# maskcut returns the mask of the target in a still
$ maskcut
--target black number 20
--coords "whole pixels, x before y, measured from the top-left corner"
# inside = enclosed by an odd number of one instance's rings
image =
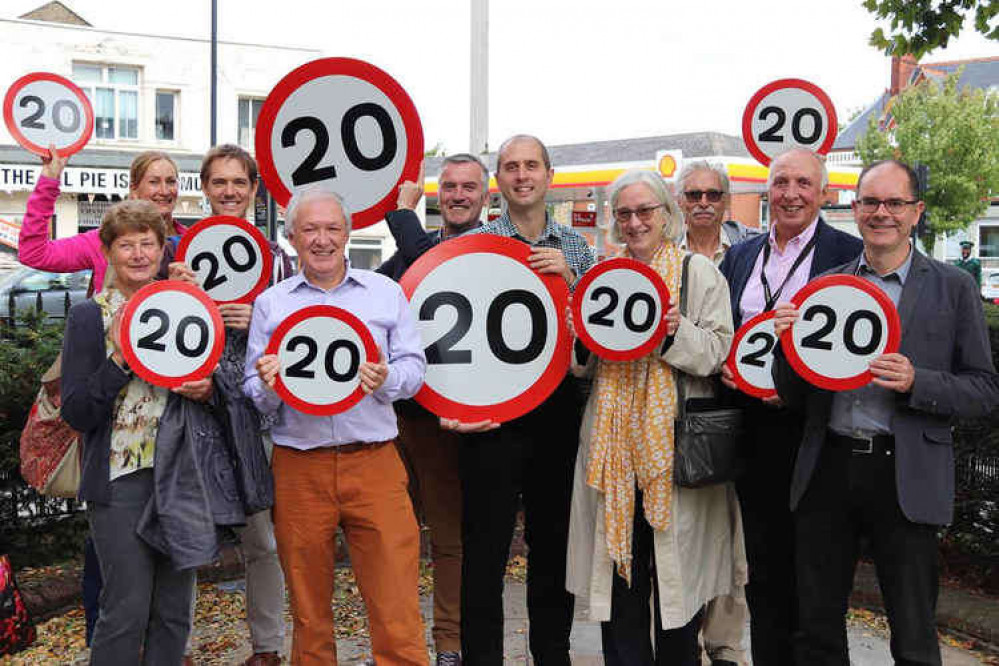
[[[209,328],[207,323],[202,319],[191,314],[182,318],[178,324],[175,336],[175,344],[177,349],[182,355],[193,358],[200,356],[205,350],[209,342]],[[157,342],[168,333],[170,323],[169,316],[165,311],[157,308],[150,308],[143,311],[139,316],[140,323],[147,323],[154,318],[159,321],[159,325],[156,329],[139,339],[136,344],[137,348],[145,349],[162,352],[167,350],[165,343]],[[194,326],[198,332],[198,339],[195,345],[191,347],[187,346],[186,333],[189,326]]]
[[[332,380],[338,382],[345,382],[351,380],[357,373],[360,362],[360,351],[353,342],[342,339],[331,341],[326,350],[324,360],[324,368],[327,376]],[[313,338],[302,335],[298,335],[289,339],[285,346],[286,351],[292,352],[304,345],[306,349],[305,355],[286,369],[285,376],[297,378],[310,379],[315,378],[315,371],[308,368],[316,358],[318,353],[318,344]],[[342,349],[346,350],[350,359],[346,371],[338,372],[335,367],[336,353]]]
[[[771,334],[761,331],[757,331],[748,337],[746,341],[747,346],[759,342],[763,343],[752,351],[740,358],[739,362],[746,365],[762,368],[766,367],[766,363],[762,358],[772,351],[776,342],[776,338]]]
[[[815,109],[811,108],[802,108],[795,112],[792,118],[791,125],[792,136],[797,143],[805,145],[812,144],[822,135],[823,127],[822,115]],[[771,125],[760,133],[758,137],[758,141],[784,143],[784,136],[780,133],[786,121],[786,113],[782,108],[775,106],[766,106],[758,113],[758,120],[765,121],[772,116],[776,118]],[[812,131],[807,135],[802,132],[802,120],[807,117],[812,119]]]
[[[71,133],[79,129],[81,122],[81,116],[79,106],[70,100],[63,99],[55,102],[52,108],[52,123],[60,132]],[[26,95],[19,100],[18,105],[22,108],[26,108],[30,105],[34,105],[34,111],[20,121],[21,127],[44,130],[46,125],[40,119],[45,113],[45,103],[43,99],[34,95]],[[62,110],[69,110],[71,118],[68,123],[63,123]]]
[[[222,248],[222,253],[226,262],[234,271],[242,273],[248,271],[256,262],[257,254],[253,244],[243,236],[236,235],[231,237],[224,242]],[[207,261],[209,270],[202,286],[207,292],[229,280],[225,275],[218,275],[219,266],[218,259],[213,253],[205,251],[198,254],[191,260],[191,266],[194,271],[198,271],[201,264]],[[246,262],[238,261],[233,252],[233,247],[237,245],[242,246],[247,256]]]
[[[867,310],[856,310],[847,316],[843,331],[845,348],[853,354],[863,356],[871,353],[880,345],[883,332],[882,322],[875,313]],[[807,348],[829,350],[833,349],[833,343],[824,339],[835,329],[836,313],[831,307],[821,304],[817,304],[809,307],[803,314],[802,319],[806,321],[811,321],[820,315],[826,320],[818,329],[801,339],[801,346]],[[856,326],[861,321],[867,321],[871,326],[871,336],[869,341],[863,345],[856,343]]]
[[[642,333],[650,329],[655,322],[655,301],[649,294],[641,292],[632,293],[626,300],[624,307],[624,324],[631,332]],[[590,301],[599,301],[603,296],[607,296],[607,303],[600,309],[590,315],[586,322],[599,326],[614,327],[614,321],[607,316],[616,309],[619,299],[617,291],[607,286],[600,286],[593,290],[590,296]],[[635,306],[640,302],[645,304],[645,316],[642,322],[635,321]]]
[[[346,157],[354,166],[363,171],[376,171],[390,164],[395,157],[398,149],[398,138],[391,118],[384,108],[374,103],[368,102],[354,105],[344,115],[340,124],[340,137]],[[322,120],[313,116],[303,116],[291,120],[281,131],[281,143],[283,147],[289,147],[296,144],[298,134],[302,131],[311,132],[315,139],[313,148],[292,174],[292,182],[295,187],[310,183],[337,178],[335,165],[323,167],[318,166],[326,155],[330,145],[329,129]],[[357,141],[356,127],[359,120],[365,117],[373,119],[378,126],[382,137],[382,148],[378,154],[370,157],[362,152]]]

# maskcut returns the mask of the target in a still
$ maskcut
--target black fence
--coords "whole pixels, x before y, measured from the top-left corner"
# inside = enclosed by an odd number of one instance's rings
[[[35,293],[34,302],[29,305],[23,301],[19,302],[13,290],[7,293],[5,316],[2,317],[2,322],[11,327],[19,325],[23,320],[22,313],[29,308],[39,312],[45,312],[48,320],[65,320],[72,305],[70,291],[64,291],[62,299],[52,298],[52,293],[39,291]],[[51,294],[48,299],[42,298],[45,293]],[[46,301],[49,306],[46,308]]]

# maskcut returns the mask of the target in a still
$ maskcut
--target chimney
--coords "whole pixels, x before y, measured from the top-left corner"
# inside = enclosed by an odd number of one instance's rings
[[[891,65],[891,70],[890,95],[893,96],[897,95],[908,87],[912,74],[919,62],[911,55],[907,54],[902,56],[892,56]]]

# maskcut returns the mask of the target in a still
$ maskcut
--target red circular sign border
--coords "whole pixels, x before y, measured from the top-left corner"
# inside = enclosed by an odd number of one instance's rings
[[[211,227],[225,225],[235,226],[250,234],[257,245],[264,263],[260,278],[251,290],[238,299],[226,301],[215,301],[218,305],[231,303],[252,304],[261,293],[268,288],[273,267],[273,256],[269,243],[260,230],[245,220],[234,216],[218,215],[202,219],[190,227],[182,236],[178,244],[175,257],[176,261],[186,261],[187,250],[196,235],[202,231]]]
[[[350,76],[361,79],[380,89],[391,101],[400,115],[407,133],[407,155],[398,182],[379,202],[362,211],[350,211],[353,229],[360,229],[381,221],[387,213],[396,208],[397,188],[406,180],[417,181],[423,156],[424,139],[421,121],[412,100],[399,83],[383,70],[367,62],[351,58],[333,57],[318,59],[297,67],[279,81],[267,96],[261,109],[255,133],[255,146],[259,170],[268,190],[280,205],[286,206],[292,194],[283,183],[275,166],[270,146],[271,134],[278,111],[291,94],[304,84],[322,76]]]
[[[454,418],[471,423],[488,419],[498,423],[503,423],[524,415],[542,403],[552,394],[569,370],[571,342],[563,315],[568,305],[569,288],[561,276],[537,273],[530,268],[527,259],[531,252],[531,246],[513,238],[488,234],[476,234],[461,237],[439,244],[424,254],[410,266],[399,282],[409,300],[425,277],[443,263],[457,256],[477,252],[495,253],[516,260],[534,273],[546,287],[554,303],[558,325],[558,336],[551,361],[537,381],[522,394],[504,402],[492,405],[465,405],[453,401],[436,392],[425,383],[414,397],[424,407],[441,417]]]
[[[744,378],[738,370],[736,359],[736,352],[739,344],[749,331],[761,322],[774,318],[775,310],[769,310],[758,314],[746,322],[742,324],[734,336],[731,345],[729,355],[725,362],[732,373],[734,382],[741,391],[753,397],[763,399],[778,396],[776,389],[762,389],[751,384]]]
[[[874,298],[882,308],[886,316],[888,330],[886,343],[882,354],[898,352],[901,336],[901,324],[897,310],[893,302],[882,290],[872,283],[857,276],[846,274],[836,274],[819,277],[809,282],[791,298],[791,302],[798,308],[810,296],[823,288],[840,285],[860,289]],[[867,385],[874,377],[868,369],[854,377],[840,378],[831,378],[818,374],[806,365],[795,349],[790,328],[781,335],[781,344],[788,361],[798,374],[812,384],[820,388],[835,391],[851,390]]]
[[[47,72],[33,72],[25,75],[16,80],[7,91],[3,104],[3,114],[5,123],[12,136],[21,147],[35,154],[45,157],[49,156],[48,147],[40,146],[29,140],[20,130],[14,121],[13,112],[13,104],[16,96],[22,88],[36,81],[50,81],[62,85],[70,90],[81,104],[83,108],[86,128],[79,139],[65,148],[57,149],[57,154],[61,157],[67,157],[81,150],[89,141],[93,133],[95,121],[94,111],[89,99],[81,88],[68,79],[59,75]]]
[[[757,106],[763,98],[777,90],[789,88],[796,88],[804,90],[814,95],[822,105],[827,114],[829,129],[826,138],[815,152],[821,155],[827,154],[832,147],[838,134],[838,120],[835,108],[828,94],[816,85],[806,80],[795,78],[785,78],[770,82],[762,87],[751,97],[744,110],[742,121],[742,131],[744,144],[752,156],[765,166],[769,166],[772,161],[757,144],[752,134],[752,126],[753,118]]]
[[[295,311],[280,323],[271,335],[264,354],[278,354],[283,338],[294,326],[306,319],[317,317],[330,317],[344,322],[358,334],[362,341],[368,362],[377,362],[379,358],[379,350],[369,329],[357,316],[339,307],[328,305],[312,305]],[[301,412],[315,416],[331,416],[347,411],[365,397],[361,384],[345,398],[335,403],[320,405],[309,403],[294,395],[283,381],[280,373],[276,376],[274,390],[287,405]]]
[[[604,359],[614,361],[629,361],[643,357],[658,346],[666,336],[667,324],[664,315],[669,308],[670,296],[668,288],[661,276],[648,265],[634,259],[625,257],[615,257],[598,263],[581,278],[574,291],[570,306],[577,336],[589,350]],[[582,298],[591,284],[603,274],[615,270],[633,270],[641,274],[652,283],[660,299],[662,316],[651,338],[641,345],[630,350],[614,350],[602,346],[592,337],[583,324],[582,311]]]
[[[199,380],[211,375],[221,356],[224,349],[224,323],[216,305],[202,289],[186,282],[171,280],[153,282],[142,287],[129,299],[124,308],[120,325],[120,332],[122,347],[121,351],[129,367],[141,378],[151,384],[170,389],[177,387],[187,381]],[[214,327],[214,338],[211,351],[203,364],[187,375],[176,377],[170,377],[156,373],[142,364],[132,347],[129,327],[132,319],[140,304],[153,295],[165,291],[181,291],[193,297],[203,304],[208,311]]]

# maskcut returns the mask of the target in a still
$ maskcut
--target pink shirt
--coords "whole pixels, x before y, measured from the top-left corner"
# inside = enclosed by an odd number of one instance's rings
[[[60,193],[59,180],[40,176],[34,190],[29,198],[19,234],[18,249],[18,261],[27,267],[53,272],[73,272],[86,269],[93,269],[94,293],[101,291],[107,264],[96,228],[70,237],[53,240],[49,238],[49,222],[54,210],[54,204]],[[182,235],[186,228],[174,221],[174,231]]]
[[[776,240],[776,224],[770,228],[767,240],[771,250],[766,270],[766,277],[772,294],[776,294],[797,258],[816,232],[818,217],[800,233],[786,243],[783,253],[779,250]],[[764,253],[761,249],[748,279],[740,301],[741,322],[745,322],[756,315],[764,311],[766,303],[763,285],[760,278]],[[781,292],[777,302],[787,302],[808,282],[814,253],[814,248],[790,277]]]

